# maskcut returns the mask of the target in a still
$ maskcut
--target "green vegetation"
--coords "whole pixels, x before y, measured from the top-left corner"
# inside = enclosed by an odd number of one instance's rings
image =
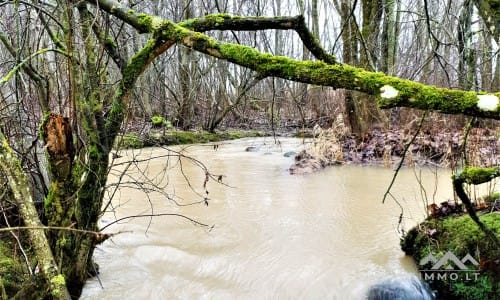
[[[166,120],[165,118],[161,116],[156,115],[152,117],[151,120],[153,127],[161,127],[172,128],[173,126],[171,122]]]
[[[496,199],[500,199],[500,192],[495,192],[491,194],[483,197],[483,201],[490,206],[493,205],[493,204]]]
[[[118,138],[114,146],[122,149],[131,148],[135,149],[152,146],[167,145],[192,144],[214,142],[237,139],[248,137],[259,137],[266,136],[266,134],[258,131],[228,131],[212,133],[204,131],[189,131],[167,130],[158,130],[152,129],[147,135],[147,137],[141,137],[138,133],[132,132],[119,137]]]
[[[166,145],[189,144],[202,143],[215,142],[225,140],[240,139],[238,138],[264,136],[264,134],[255,131],[247,132],[222,132],[212,133],[204,131],[180,131],[170,130],[163,133],[155,132],[151,132],[145,142],[145,146]]]
[[[117,146],[120,148],[133,148],[135,149],[144,147],[144,142],[140,137],[138,133],[132,132],[117,138],[118,142],[117,141]]]
[[[459,217],[450,216],[443,219],[430,219],[409,231],[400,244],[404,252],[414,258],[417,263],[430,253],[438,257],[449,251],[461,258],[469,253],[477,259],[482,265],[477,280],[434,280],[429,282],[432,288],[438,290],[440,296],[446,298],[469,299],[494,299],[500,292],[500,280],[495,260],[500,257],[500,250],[495,247],[494,242],[487,238],[474,221],[467,214]],[[490,213],[480,217],[481,221],[495,233],[500,235],[500,213]]]
[[[19,251],[16,257],[13,250],[14,246],[9,243],[7,238],[2,238],[0,241],[0,299],[7,299],[6,295],[12,295],[19,290],[23,282],[27,279],[25,274],[27,273],[21,262],[20,252]]]

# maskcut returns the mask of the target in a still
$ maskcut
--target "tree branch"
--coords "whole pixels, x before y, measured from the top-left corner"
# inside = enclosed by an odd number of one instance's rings
[[[187,20],[179,23],[178,25],[192,30],[198,32],[203,32],[213,30],[250,31],[274,29],[281,30],[295,30],[308,50],[318,59],[330,64],[336,64],[337,62],[334,56],[326,52],[320,44],[318,39],[309,30],[306,25],[304,17],[302,15],[291,17],[245,17],[233,16],[226,14],[217,14],[213,15],[208,15],[201,18]]]
[[[195,32],[167,20],[163,20],[158,17],[141,14],[129,13],[125,14],[125,8],[119,8],[118,3],[111,0],[95,0],[91,3],[98,3],[102,8],[104,3],[113,8],[106,10],[135,27],[138,19],[142,20],[138,30],[154,32],[154,48],[161,48],[160,42],[167,44],[178,43],[202,53],[246,67],[255,71],[261,76],[272,76],[300,82],[358,91],[377,96],[380,108],[405,107],[435,111],[450,114],[460,114],[500,120],[500,107],[499,102],[500,92],[488,95],[471,91],[453,90],[426,85],[408,80],[390,76],[377,72],[371,72],[345,64],[338,64],[332,65],[317,61],[300,61],[281,56],[276,56],[266,53],[262,53],[250,47],[217,41],[199,32]]]
[[[497,177],[500,177],[500,165],[495,167],[487,168],[469,167],[465,167],[462,171],[455,174],[452,178],[454,188],[457,195],[465,206],[468,213],[471,218],[486,235],[488,237],[496,244],[497,248],[500,248],[500,241],[496,234],[481,221],[475,212],[474,208],[471,201],[467,195],[463,187],[463,183],[473,184],[475,185],[488,182]]]

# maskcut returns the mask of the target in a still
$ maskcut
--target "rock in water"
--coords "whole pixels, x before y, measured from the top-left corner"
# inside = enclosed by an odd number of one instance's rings
[[[419,279],[415,276],[410,276],[404,277],[393,277],[376,284],[369,289],[367,296],[367,300],[430,300],[435,299],[434,295],[427,284]]]
[[[255,146],[250,146],[246,148],[245,151],[248,152],[258,152],[259,150],[259,148]]]
[[[305,150],[299,152],[295,157],[295,162],[289,169],[290,174],[294,175],[307,174],[312,173],[321,169],[325,167],[325,164],[319,159],[315,157],[311,154]]]
[[[297,153],[293,151],[289,151],[285,153],[282,155],[285,157],[291,157],[296,155]]]

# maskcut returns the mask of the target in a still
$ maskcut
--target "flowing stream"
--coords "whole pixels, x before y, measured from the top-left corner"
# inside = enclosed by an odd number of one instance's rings
[[[304,147],[298,139],[281,139],[278,146],[271,137],[221,142],[217,150],[211,145],[196,145],[174,148],[203,162],[214,175],[222,174],[223,185],[211,179],[206,186],[208,196],[204,190],[205,172],[186,158],[167,157],[168,151],[163,148],[150,148],[125,152],[114,163],[122,163],[134,158],[135,164],[118,164],[110,178],[110,184],[117,182],[120,171],[125,170],[122,187],[115,195],[107,213],[101,219],[100,227],[111,224],[115,219],[132,215],[173,213],[183,215],[214,227],[209,229],[177,216],[165,216],[127,219],[107,227],[105,233],[121,232],[97,247],[94,260],[100,265],[100,282],[95,278],[88,281],[81,299],[362,299],[370,286],[385,278],[418,273],[415,265],[400,249],[398,227],[400,208],[391,197],[382,205],[382,197],[394,174],[390,168],[346,165],[328,168],[316,173],[302,176],[290,175],[287,170],[294,158],[282,156],[287,151],[299,151]],[[421,189],[415,174],[419,175],[428,198],[438,203],[451,198],[450,171],[426,169],[418,170],[402,169],[392,190],[392,196],[405,207],[400,229],[408,230],[423,218],[425,213]],[[131,187],[145,176],[149,176],[164,193],[152,192],[146,193]],[[199,201],[206,195],[209,204],[180,206],[167,199],[166,193],[182,204]],[[258,146],[258,152],[246,152],[245,147]],[[147,161],[142,160],[152,156],[157,158]]]

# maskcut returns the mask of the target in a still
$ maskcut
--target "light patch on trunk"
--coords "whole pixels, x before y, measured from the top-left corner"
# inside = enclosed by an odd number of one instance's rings
[[[484,111],[495,111],[497,108],[499,104],[499,99],[497,96],[493,95],[489,94],[491,95],[478,95],[479,102],[478,100],[477,104],[478,108]]]
[[[384,86],[380,88],[381,93],[380,97],[389,99],[397,97],[399,93],[399,91],[393,87],[389,85],[384,85]]]

